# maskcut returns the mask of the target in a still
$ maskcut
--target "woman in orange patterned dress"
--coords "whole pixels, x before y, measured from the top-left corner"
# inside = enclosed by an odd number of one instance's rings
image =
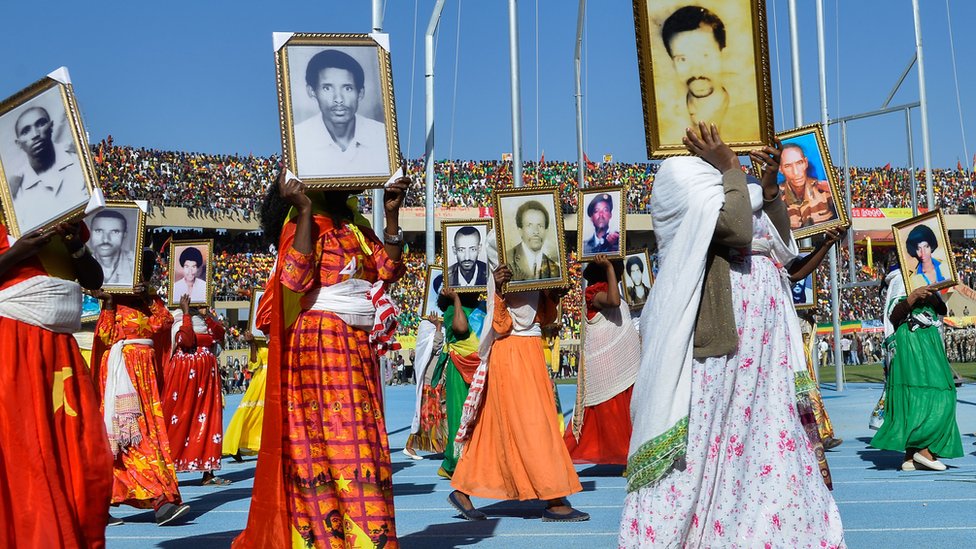
[[[368,223],[347,204],[348,191],[332,191],[306,195],[304,184],[283,175],[272,185],[262,207],[262,224],[267,234],[280,231],[277,266],[268,285],[273,301],[263,442],[259,457],[247,530],[233,542],[236,548],[283,549],[287,547],[371,547],[391,549],[398,547],[394,520],[392,469],[384,416],[378,358],[396,325],[394,312],[383,292],[383,285],[398,280],[404,272],[399,213],[410,179],[402,177],[386,188],[384,199],[387,231],[382,242],[368,227]],[[290,207],[289,219],[282,228],[281,218]]]
[[[49,547],[102,549],[111,491],[111,454],[99,408],[97,390],[72,333],[80,329],[82,295],[79,285],[93,291],[102,285],[102,270],[83,244],[88,236],[83,224],[59,226],[56,230],[39,230],[22,236],[12,244],[5,225],[0,224],[0,423],[0,547],[7,549]]]
[[[114,457],[112,505],[126,504],[141,509],[154,508],[157,525],[166,525],[186,514],[190,507],[182,503],[162,409],[157,374],[161,351],[154,349],[154,339],[161,334],[168,336],[174,319],[159,297],[150,295],[146,282],[151,276],[156,254],[148,250],[143,253],[142,282],[136,285],[133,296],[99,293],[104,305],[96,327],[96,337],[112,351],[93,356],[93,364],[100,364],[98,375],[103,403],[103,415],[108,399],[113,401],[116,417],[109,419],[113,428],[108,434]],[[118,389],[120,376],[126,376],[134,393],[134,400]],[[129,415],[124,414],[126,404],[134,404]],[[106,399],[106,388],[115,393],[114,398]],[[111,524],[120,524],[122,519],[110,519]]]

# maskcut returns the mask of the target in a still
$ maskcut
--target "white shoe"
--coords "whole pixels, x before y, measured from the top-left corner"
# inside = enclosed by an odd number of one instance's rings
[[[947,469],[946,465],[936,459],[931,460],[926,458],[917,451],[913,456],[913,460],[924,467],[931,470],[940,471],[944,471]]]
[[[915,464],[913,460],[909,459],[909,460],[904,461],[901,466],[901,470],[904,471],[915,471],[917,470]]]
[[[420,456],[409,449],[405,447],[402,451],[403,454],[414,460],[422,460],[423,458],[424,457]]]

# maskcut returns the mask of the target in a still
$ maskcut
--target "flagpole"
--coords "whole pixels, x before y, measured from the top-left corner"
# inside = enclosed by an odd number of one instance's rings
[[[916,43],[917,66],[919,85],[919,98],[921,117],[921,123],[923,155],[923,160],[925,171],[927,207],[930,212],[935,206],[931,160],[927,103],[926,83],[924,67],[919,0],[912,0],[914,25],[915,31]]]
[[[523,186],[522,170],[521,115],[520,82],[517,2],[517,0],[509,0],[509,15],[511,91],[512,103],[511,107],[513,155],[513,183],[516,188]]]
[[[584,159],[583,132],[582,105],[581,64],[581,54],[585,14],[586,0],[579,0],[578,10],[577,29],[576,41],[574,59],[575,71],[575,97],[576,115],[577,149],[578,166],[577,166],[578,188],[583,189],[586,185],[586,167]]]
[[[435,260],[435,217],[434,208],[435,200],[434,127],[434,43],[433,36],[438,26],[445,0],[437,0],[432,13],[424,38],[425,52],[425,106],[426,128],[425,151],[425,232],[426,258],[427,264],[433,264]]]
[[[373,190],[372,203],[373,230],[377,235],[381,234],[384,228],[384,224],[383,189],[377,189]],[[381,33],[383,25],[383,15],[382,0],[372,0],[372,33]]]

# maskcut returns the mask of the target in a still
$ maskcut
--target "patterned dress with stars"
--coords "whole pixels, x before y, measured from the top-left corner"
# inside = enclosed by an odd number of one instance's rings
[[[198,471],[215,471],[221,468],[222,435],[223,431],[221,381],[216,357],[210,349],[214,344],[224,339],[225,328],[210,316],[203,317],[208,330],[205,334],[193,332],[192,314],[182,316],[181,326],[175,337],[174,351],[165,374],[165,385],[162,393],[164,418],[169,418],[167,430],[177,472]]]

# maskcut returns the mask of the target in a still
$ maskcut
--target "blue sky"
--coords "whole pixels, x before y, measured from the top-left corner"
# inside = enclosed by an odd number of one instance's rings
[[[213,0],[171,2],[45,2],[45,23],[28,24],[40,3],[21,2],[4,6],[5,27],[0,39],[0,97],[7,97],[60,65],[68,65],[92,140],[112,134],[119,143],[176,150],[267,155],[280,150],[271,35],[273,31],[368,32],[371,26],[370,2]],[[507,1],[447,0],[437,39],[436,66],[437,158],[494,159],[511,150]],[[911,0],[825,0],[829,115],[847,115],[879,108],[915,50]],[[577,2],[570,0],[519,0],[522,81],[523,157],[575,160],[575,115],[573,95],[573,57]],[[589,1],[584,64],[586,151],[594,159],[608,152],[621,161],[646,161],[631,1],[621,0]],[[933,166],[968,165],[976,149],[976,100],[964,91],[976,88],[976,74],[971,68],[976,49],[966,24],[976,20],[976,1],[949,0],[970,160],[965,156],[956,97],[945,0],[921,0]],[[435,0],[387,0],[383,29],[390,34],[401,145],[405,155],[418,158],[424,149],[423,34]],[[890,115],[882,119],[856,122],[848,127],[852,165],[907,165],[904,116]],[[768,1],[774,111],[777,130],[793,128],[787,0]],[[800,37],[804,122],[819,120],[814,1],[799,1]],[[891,104],[918,100],[917,75],[913,71]],[[915,114],[916,164],[922,164],[920,120]],[[835,163],[842,162],[839,134],[830,137]]]

